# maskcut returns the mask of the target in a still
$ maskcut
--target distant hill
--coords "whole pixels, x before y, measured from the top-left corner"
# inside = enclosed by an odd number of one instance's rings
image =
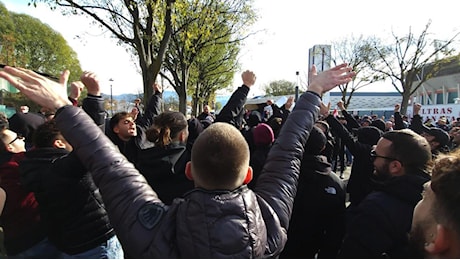
[[[122,94],[120,95],[113,95],[113,99],[119,101],[124,100],[128,102],[132,102],[137,98],[140,96],[138,94]],[[178,99],[178,96],[176,92],[171,90],[165,90],[163,93],[163,98],[165,101],[170,99],[171,98]],[[216,98],[216,102],[219,102],[223,105],[221,106],[225,105],[230,97],[230,95],[225,95],[221,96],[217,96]],[[105,100],[105,98],[110,99],[110,94],[104,94],[103,92],[102,96]],[[143,98],[143,94],[141,94],[140,97],[141,99]],[[191,100],[191,97],[188,97],[189,100]]]

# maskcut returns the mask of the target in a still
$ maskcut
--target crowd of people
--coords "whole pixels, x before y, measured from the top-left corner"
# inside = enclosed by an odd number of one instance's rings
[[[143,108],[137,99],[135,109],[117,113],[107,120],[97,74],[85,71],[78,82],[71,82],[69,95],[64,95],[69,71],[64,71],[58,83],[25,69],[6,67],[0,74],[30,99],[43,107],[42,115],[27,111],[17,111],[15,118],[0,117],[0,219],[4,234],[4,245],[8,258],[327,258],[420,258],[425,257],[460,258],[460,192],[457,188],[460,182],[460,126],[428,125],[419,114],[422,105],[415,103],[412,118],[400,114],[400,105],[395,105],[394,115],[387,120],[373,116],[356,117],[347,112],[342,102],[337,103],[341,114],[332,113],[329,105],[321,101],[322,95],[336,86],[351,81],[356,74],[346,63],[320,73],[311,67],[308,89],[295,102],[292,96],[280,108],[271,100],[250,112],[244,107],[249,91],[257,80],[253,71],[242,72],[242,86],[237,88],[219,114],[213,115],[206,105],[199,117],[187,119],[181,112],[162,111],[162,86],[153,84],[153,94]],[[345,183],[343,173],[345,167],[351,167],[350,177]],[[87,96],[78,104],[83,88],[87,89]],[[41,120],[28,120],[32,116]]]

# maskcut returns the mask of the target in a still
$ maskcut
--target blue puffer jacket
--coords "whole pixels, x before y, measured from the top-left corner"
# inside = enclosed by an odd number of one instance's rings
[[[198,189],[193,190],[182,199],[176,199],[170,207],[164,205],[143,177],[114,146],[82,110],[69,106],[60,109],[56,116],[57,124],[64,136],[72,145],[80,160],[86,163],[88,170],[92,172],[94,181],[100,190],[112,224],[123,247],[126,256],[136,258],[248,258],[277,257],[282,250],[287,239],[287,230],[292,210],[304,147],[319,110],[320,98],[315,93],[307,92],[300,97],[293,111],[286,121],[278,138],[269,154],[265,166],[253,192],[245,186],[232,191],[209,191]]]

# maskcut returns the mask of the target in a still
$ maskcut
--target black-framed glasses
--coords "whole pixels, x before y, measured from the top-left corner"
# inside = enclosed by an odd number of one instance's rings
[[[16,140],[21,140],[25,138],[20,134],[17,134],[15,138],[7,144],[9,144],[9,145],[13,144]]]
[[[370,155],[373,160],[375,160],[376,157],[377,159],[377,157],[389,160],[394,160],[399,161],[398,159],[390,157],[378,155],[375,150],[371,150]]]

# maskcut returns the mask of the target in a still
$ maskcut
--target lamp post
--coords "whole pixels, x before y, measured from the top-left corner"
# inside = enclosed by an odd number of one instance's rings
[[[110,104],[111,114],[111,118],[113,115],[113,99],[112,86],[112,82],[115,81],[111,78],[109,79],[110,85]]]

